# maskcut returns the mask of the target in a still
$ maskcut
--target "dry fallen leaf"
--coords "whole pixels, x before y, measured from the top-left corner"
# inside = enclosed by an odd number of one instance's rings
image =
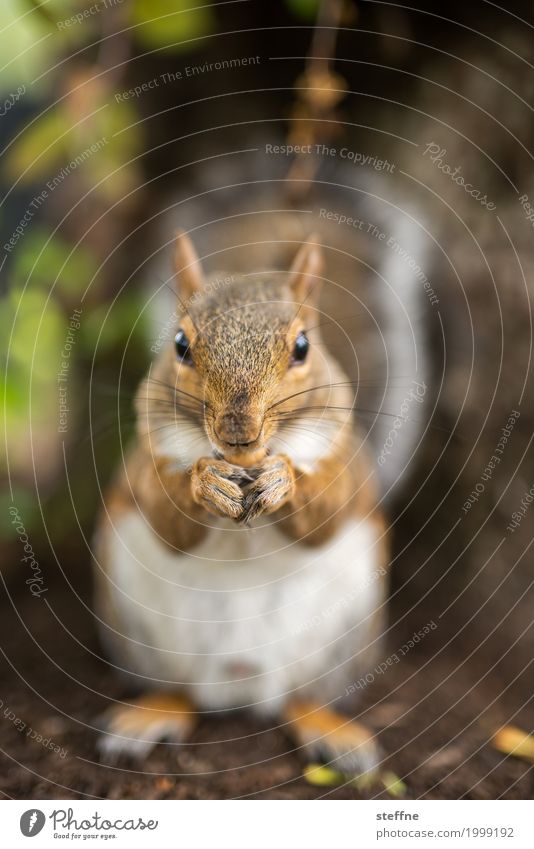
[[[392,771],[377,772],[371,771],[351,779],[346,775],[328,766],[317,764],[309,764],[303,768],[303,776],[307,782],[313,785],[334,787],[344,783],[349,783],[362,792],[368,790],[378,783],[381,783],[390,795],[397,798],[403,798],[406,794],[407,788],[404,782]]]
[[[523,758],[534,762],[534,735],[514,726],[505,726],[498,731],[494,736],[492,740],[493,747],[505,754]]]
[[[341,773],[329,767],[318,764],[310,764],[304,767],[303,774],[306,781],[312,785],[323,786],[336,786],[342,783],[346,780],[345,776]]]
[[[159,791],[163,792],[167,792],[172,789],[174,785],[172,781],[166,777],[162,777],[156,781],[156,786]]]
[[[404,782],[392,771],[386,771],[381,774],[380,779],[384,786],[384,787],[389,794],[397,798],[403,798],[406,794],[407,788]]]

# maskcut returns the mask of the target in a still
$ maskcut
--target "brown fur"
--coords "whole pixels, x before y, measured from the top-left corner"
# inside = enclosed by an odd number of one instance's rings
[[[325,543],[350,516],[361,515],[379,524],[383,542],[383,563],[388,562],[383,519],[377,510],[373,472],[352,417],[353,392],[343,372],[320,345],[315,303],[321,254],[313,238],[301,248],[288,275],[270,273],[239,278],[211,293],[205,285],[194,249],[186,236],[179,234],[176,255],[182,313],[179,324],[188,339],[193,365],[178,361],[172,343],[159,356],[137,394],[138,438],[107,498],[107,514],[100,525],[100,535],[113,533],[112,525],[124,510],[139,509],[162,541],[178,552],[194,548],[212,528],[211,514],[247,523],[261,516],[269,516],[288,537],[311,546]],[[288,709],[287,720],[298,741],[308,747],[327,732],[329,751],[352,758],[356,748],[359,772],[376,761],[376,747],[365,730],[334,712],[307,705]],[[311,468],[299,467],[285,453],[269,454],[269,440],[293,428],[314,429],[318,421],[329,423],[323,454]],[[208,456],[199,455],[187,469],[178,469],[172,451],[162,450],[161,434],[194,433],[213,447]],[[138,736],[158,719],[144,704],[120,706],[109,713],[108,731],[125,737],[133,722]],[[106,547],[102,539],[98,549],[97,581],[101,613],[113,630],[117,620],[104,576]],[[293,365],[291,358],[297,335],[305,331],[311,343],[306,361]],[[110,634],[120,657],[128,657],[128,642],[116,633]],[[155,699],[156,710],[167,710],[164,704]]]
[[[178,239],[177,255],[180,299],[184,311],[179,324],[189,340],[194,366],[178,361],[171,344],[162,353],[137,393],[139,443],[128,459],[125,479],[118,487],[128,488],[158,535],[170,546],[184,551],[202,540],[208,513],[246,522],[263,514],[273,514],[283,532],[310,545],[324,543],[351,513],[367,514],[373,507],[375,496],[371,469],[352,423],[350,410],[353,394],[340,367],[313,344],[320,340],[315,302],[321,261],[318,247],[312,239],[301,248],[288,275],[272,274],[238,278],[214,292],[207,291],[190,241],[182,234]],[[314,470],[296,468],[286,455],[268,456],[268,441],[286,426],[313,427],[320,418],[327,421],[331,438]],[[212,456],[198,458],[189,471],[177,471],[171,458],[162,457],[157,450],[158,433],[173,428],[196,428],[206,434],[214,449]],[[311,345],[305,362],[290,368],[292,350],[299,332],[306,331]]]
[[[309,759],[319,761],[325,757],[331,766],[347,774],[363,774],[373,771],[380,758],[379,748],[372,733],[363,725],[330,708],[313,702],[293,700],[284,710],[283,718],[291,735],[299,746],[305,751]]]

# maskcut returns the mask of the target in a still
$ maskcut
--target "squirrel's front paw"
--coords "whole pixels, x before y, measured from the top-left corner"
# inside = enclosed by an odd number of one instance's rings
[[[243,502],[243,511],[241,519],[246,522],[258,516],[262,513],[272,513],[284,505],[295,493],[295,474],[290,459],[283,455],[277,455],[264,461],[257,473],[255,481],[246,487]]]
[[[193,467],[191,477],[191,490],[194,501],[213,514],[234,519],[240,519],[243,511],[243,493],[240,485],[251,481],[252,479],[246,470],[224,461],[207,458],[201,458]]]

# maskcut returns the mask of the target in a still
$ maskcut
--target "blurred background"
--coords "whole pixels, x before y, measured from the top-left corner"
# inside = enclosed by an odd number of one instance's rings
[[[213,186],[213,160],[253,146],[266,137],[306,141],[307,118],[326,117],[317,138],[365,151],[396,164],[395,178],[376,173],[377,188],[417,208],[432,243],[423,268],[439,298],[439,315],[430,308],[425,327],[431,358],[432,421],[391,511],[394,551],[390,641],[394,647],[432,620],[440,623],[435,632],[367,696],[370,716],[408,796],[526,796],[534,790],[530,762],[500,754],[488,742],[495,728],[511,723],[532,732],[532,513],[534,407],[531,386],[534,184],[533,172],[534,18],[530,3],[438,2],[420,7],[362,0],[340,3],[338,40],[323,43],[336,54],[320,100],[303,96],[303,76],[319,9],[317,0],[240,0],[211,4],[165,0],[4,0],[0,9],[0,327],[5,435],[1,445],[0,560],[4,588],[0,634],[5,673],[1,704],[69,752],[64,760],[34,743],[7,718],[0,722],[4,764],[0,789],[16,796],[233,796],[237,795],[312,796],[322,792],[303,782],[296,758],[279,732],[230,719],[200,731],[199,745],[171,762],[165,752],[155,755],[154,774],[110,773],[96,762],[94,717],[121,688],[103,659],[91,619],[90,538],[102,491],[133,428],[132,396],[158,339],[158,311],[152,294],[160,289],[169,254],[166,209]],[[439,163],[459,169],[491,207],[463,191]],[[28,583],[27,544],[32,548],[34,592]],[[420,152],[432,143],[443,153],[435,162]],[[225,746],[224,738],[248,733],[249,741]],[[192,211],[186,206],[178,221],[187,228]],[[358,796],[359,790],[343,788],[336,795]],[[490,470],[504,428],[508,434]]]

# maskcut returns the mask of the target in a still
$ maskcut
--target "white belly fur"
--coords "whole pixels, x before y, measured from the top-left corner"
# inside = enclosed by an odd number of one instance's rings
[[[307,547],[290,541],[271,524],[247,530],[221,520],[198,547],[188,553],[174,553],[160,542],[141,515],[133,511],[122,516],[107,540],[108,577],[119,618],[118,630],[128,638],[129,670],[144,677],[144,687],[171,687],[187,692],[201,708],[212,710],[249,706],[263,713],[275,710],[294,693],[331,698],[341,697],[358,669],[366,669],[373,650],[365,651],[373,629],[373,612],[383,605],[383,565],[379,561],[375,527],[368,520],[348,522],[333,540],[321,547]]]

